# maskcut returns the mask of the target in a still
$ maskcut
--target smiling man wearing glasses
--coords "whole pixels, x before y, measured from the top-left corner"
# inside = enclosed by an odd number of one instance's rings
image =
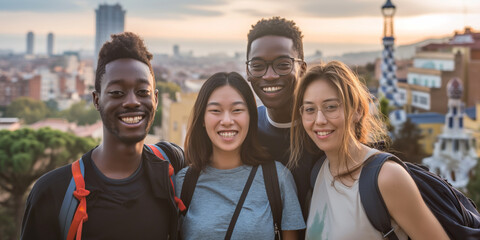
[[[307,66],[304,60],[302,33],[293,21],[278,17],[263,19],[257,22],[248,33],[247,56],[246,66],[248,78],[254,91],[264,105],[258,108],[258,118],[259,138],[261,143],[268,151],[275,160],[287,165],[289,157],[291,117],[295,90],[299,79],[305,73]],[[307,196],[310,186],[309,180],[313,160],[318,158],[319,153],[314,154],[305,152],[298,166],[292,172],[296,183],[299,200],[306,218]]]

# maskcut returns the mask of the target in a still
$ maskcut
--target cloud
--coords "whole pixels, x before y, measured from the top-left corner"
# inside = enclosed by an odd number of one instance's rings
[[[256,9],[252,9],[242,8],[243,9],[238,9],[234,11],[236,12],[247,16],[254,17],[263,17],[271,15],[265,12],[260,11]]]
[[[223,14],[221,11],[215,10],[213,8],[227,4],[228,0],[145,0],[129,0],[107,1],[101,2],[93,0],[77,0],[73,1],[61,0],[46,0],[42,1],[34,0],[0,0],[1,3],[0,12],[32,12],[47,13],[70,12],[83,12],[92,11],[98,8],[99,4],[104,4],[106,3],[111,5],[119,3],[127,12],[128,16],[157,19],[172,18],[181,18],[187,16],[203,16],[207,17],[214,16],[219,16]]]
[[[304,0],[298,3],[298,10],[302,13],[310,16],[322,18],[356,17],[376,17],[381,16],[381,6],[387,1],[371,0],[340,0],[330,1]],[[393,0],[392,2],[396,7],[396,11],[395,16],[420,16],[418,15],[449,13],[456,12],[461,13],[463,7],[462,3],[455,3],[455,1],[435,0],[423,0],[425,1],[407,0],[398,1]],[[479,3],[466,3],[465,7],[470,7],[479,6]]]

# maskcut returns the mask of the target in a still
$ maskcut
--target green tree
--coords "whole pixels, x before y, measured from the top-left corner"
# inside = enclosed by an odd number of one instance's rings
[[[407,119],[400,129],[397,134],[394,134],[394,139],[392,144],[392,148],[397,155],[403,160],[409,162],[417,163],[421,163],[423,159],[426,155],[422,147],[419,142],[423,137],[419,128],[408,118]]]
[[[91,138],[81,138],[72,134],[46,128],[42,128],[36,131],[28,128],[25,128],[14,131],[0,130],[0,197],[0,205],[1,209],[0,212],[4,212],[13,219],[15,229],[14,232],[19,233],[25,203],[25,196],[34,181],[44,174],[58,167],[71,162],[76,159],[96,145],[97,141]],[[0,233],[0,236],[6,236],[11,229],[0,229],[5,231]],[[4,220],[6,218],[1,218],[0,221]]]
[[[389,101],[386,97],[382,96],[379,102],[380,112],[389,132],[391,132],[394,130],[389,119],[389,115],[390,113],[393,109],[390,105]]]
[[[82,101],[72,104],[69,109],[62,111],[60,115],[65,118],[70,122],[75,122],[79,125],[88,125],[92,124],[96,122],[100,119],[100,116],[98,112],[92,104],[85,103],[87,102],[83,100]]]
[[[479,158],[476,166],[472,174],[471,175],[469,182],[467,186],[467,193],[470,198],[474,201],[478,210],[480,207],[480,160]]]
[[[22,97],[15,100],[7,107],[6,112],[6,117],[15,117],[23,119],[26,124],[31,124],[38,121],[46,118],[49,112],[49,111],[45,103],[41,101],[34,100],[26,97]]]

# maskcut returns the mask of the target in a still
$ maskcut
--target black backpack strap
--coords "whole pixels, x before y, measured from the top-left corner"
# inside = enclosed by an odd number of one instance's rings
[[[59,216],[59,221],[61,236],[63,240],[67,239],[68,232],[70,228],[75,212],[79,203],[79,201],[74,197],[73,193],[76,188],[75,182],[73,176],[72,176],[71,180],[65,194],[64,199],[61,206]],[[83,160],[80,158],[79,162],[82,175],[85,176],[85,170]]]
[[[184,181],[182,187],[181,195],[180,197],[184,204],[186,208],[187,209],[181,213],[184,215],[185,217],[185,215],[188,211],[189,206],[191,202],[196,185],[200,174],[200,173],[201,172],[196,170],[191,167],[189,167],[186,172],[184,179]]]
[[[228,229],[226,233],[225,240],[230,240],[237,220],[244,203],[245,200],[251,186],[256,173],[258,168],[258,166],[257,166],[252,167],[252,168],[239,200],[229,225]]]
[[[182,169],[185,167],[184,152],[181,147],[173,143],[166,141],[161,141],[155,144],[155,145],[159,147],[162,151],[162,154],[171,163],[175,173],[176,174]]]
[[[281,239],[281,224],[282,220],[283,206],[279,184],[278,179],[277,171],[275,161],[271,161],[266,163],[262,164],[262,167],[265,187],[267,195],[272,212],[274,223],[275,239]]]
[[[315,162],[312,168],[310,176],[310,185],[312,189],[314,189],[315,183],[320,170],[326,158],[326,155],[324,155],[321,157],[316,161]]]
[[[391,218],[378,186],[378,176],[381,168],[385,162],[390,159],[404,166],[403,162],[395,156],[389,153],[381,152],[382,153],[375,154],[367,160],[366,165],[362,168],[359,180],[359,192],[361,201],[367,217],[374,228],[381,232],[383,236],[383,238],[391,240],[398,240],[398,239],[391,224]]]

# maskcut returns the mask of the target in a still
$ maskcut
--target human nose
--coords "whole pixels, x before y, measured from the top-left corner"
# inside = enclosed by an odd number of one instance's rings
[[[233,119],[229,112],[225,112],[222,118],[221,123],[223,125],[229,125],[233,124]]]
[[[273,66],[273,64],[267,64],[267,68],[265,73],[263,77],[264,79],[268,80],[272,80],[277,78],[280,76],[274,71]]]
[[[322,113],[321,109],[318,109],[317,112],[315,120],[316,125],[317,124],[325,124],[327,123],[327,119],[323,112]]]
[[[123,106],[128,108],[132,108],[140,106],[140,102],[139,102],[137,97],[135,93],[132,91],[130,91],[127,95],[124,102]]]

